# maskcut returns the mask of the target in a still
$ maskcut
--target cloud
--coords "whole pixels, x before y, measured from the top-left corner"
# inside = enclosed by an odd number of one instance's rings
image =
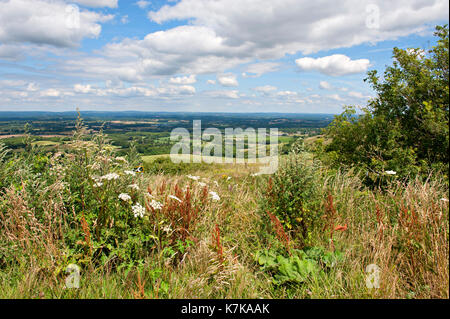
[[[190,75],[189,77],[185,76],[181,77],[171,78],[169,79],[169,83],[176,84],[193,84],[197,82],[196,77],[195,75]]]
[[[194,25],[206,27],[214,31],[217,36],[225,40],[226,45],[232,48],[248,45],[251,54],[256,58],[270,59],[271,57],[278,58],[287,53],[301,52],[306,54],[338,48],[348,47],[364,43],[373,43],[423,31],[425,23],[442,19],[448,19],[448,2],[444,0],[432,0],[428,1],[418,0],[401,1],[369,0],[348,0],[342,3],[331,3],[325,0],[312,1],[304,0],[256,0],[182,0],[174,5],[166,5],[156,11],[151,11],[148,15],[151,20],[161,24],[172,20],[187,21]],[[373,28],[367,22],[371,13],[366,11],[370,3],[379,7],[380,17],[379,28]]]
[[[298,59],[295,61],[300,70],[305,71],[317,71],[324,74],[332,76],[339,76],[358,73],[366,72],[370,65],[370,61],[366,59],[352,60],[348,57],[344,55],[340,54],[333,55],[315,59],[310,57],[302,58]]]
[[[265,85],[267,86],[261,86],[253,88],[253,90],[261,93],[266,95],[277,90],[277,87],[269,85]]]
[[[207,84],[214,85],[217,83],[215,82],[217,81],[213,80],[209,79],[211,80],[207,80]]]
[[[46,90],[41,92],[40,95],[42,97],[58,97],[62,94],[61,93],[59,90],[55,89],[48,89]]]
[[[331,84],[325,81],[321,81],[319,85],[320,88],[323,89],[328,90],[332,88]]]
[[[162,6],[159,10],[149,12],[149,18],[158,23],[164,23],[171,20],[190,21],[187,25],[178,26],[148,34],[143,39],[127,38],[107,45],[99,51],[97,58],[87,58],[79,57],[75,60],[67,60],[64,67],[72,72],[94,77],[108,77],[129,81],[141,81],[153,76],[172,76],[180,74],[219,74],[237,66],[250,63],[247,76],[255,77],[278,68],[273,62],[252,62],[277,59],[299,52],[307,54],[319,51],[352,46],[364,43],[374,43],[428,30],[424,23],[447,18],[448,4],[442,0],[427,1],[415,0],[391,3],[387,1],[369,1],[379,5],[382,16],[379,30],[366,27],[365,9],[368,1],[348,0],[343,4],[331,4],[324,0],[312,2],[304,0],[255,1],[251,0],[219,0],[215,1],[199,0],[181,0],[175,4]],[[350,61],[351,69],[336,66],[321,71],[335,75],[367,69],[366,60]],[[399,15],[408,17],[408,19],[398,19]]]
[[[247,66],[246,70],[243,74],[244,77],[259,77],[264,74],[267,73],[277,71],[279,67],[280,63],[270,62],[260,62],[262,63],[257,63]]]
[[[136,4],[139,8],[144,9],[145,9],[151,4],[150,1],[139,0],[141,1],[137,1]]]
[[[294,97],[298,96],[298,93],[297,92],[289,91],[280,91],[279,93],[278,91],[276,95],[280,97],[288,97],[286,98]]]
[[[222,86],[229,87],[237,87],[239,84],[234,74],[225,74],[217,76],[217,80]]]
[[[350,91],[349,93],[348,91],[348,96],[360,99],[370,99],[371,97],[372,96],[366,95],[362,94],[364,93],[354,91]]]
[[[159,98],[192,95],[196,93],[195,87],[188,85],[171,85],[159,87],[146,86],[142,85],[135,85],[127,87],[124,87],[122,82],[115,86],[108,82],[106,88],[100,87],[94,87],[89,84],[75,84],[73,90],[75,93],[82,94],[93,94],[97,96],[105,96],[128,97],[150,97]]]
[[[77,93],[84,93],[84,94],[92,92],[93,90],[91,86],[92,85],[88,85],[76,84],[74,87],[74,91]]]
[[[129,19],[128,15],[125,15],[121,17],[121,22],[122,24],[126,24],[129,23]]]
[[[205,91],[204,94],[211,97],[218,98],[222,98],[237,99],[241,98],[239,96],[239,92],[236,90],[223,90],[221,91]]]
[[[69,6],[64,2],[60,0],[56,0],[52,1],[48,0],[11,0],[7,2],[0,1],[0,42],[4,44],[30,43],[40,45],[50,45],[58,47],[75,47],[85,38],[97,38],[100,34],[102,29],[100,23],[106,22],[112,19],[113,15],[104,15],[92,11],[84,10],[77,11],[76,7]]]
[[[74,0],[71,2],[75,2],[77,3],[88,7],[92,7],[97,8],[102,7],[117,8],[118,6],[118,0]]]
[[[334,100],[339,101],[344,101],[344,100],[340,95],[336,94],[331,94],[333,95],[328,95],[327,97]]]

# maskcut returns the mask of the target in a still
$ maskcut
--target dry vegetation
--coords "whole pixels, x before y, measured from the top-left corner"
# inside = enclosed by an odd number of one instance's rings
[[[261,176],[251,176],[254,169],[243,165],[228,167],[226,176],[223,167],[211,165],[209,169],[193,172],[189,175],[151,175],[121,176],[114,188],[105,192],[99,200],[109,202],[99,211],[108,216],[99,232],[98,202],[92,203],[82,195],[79,202],[70,200],[75,194],[67,177],[82,153],[74,152],[70,166],[32,177],[25,162],[3,163],[2,170],[15,165],[15,177],[0,194],[0,298],[449,298],[449,212],[447,183],[436,176],[404,182],[390,179],[383,189],[367,189],[354,172],[331,172],[321,166],[317,207],[309,213],[322,216],[312,230],[308,245],[332,252],[341,250],[343,257],[331,267],[311,275],[302,283],[274,284],[273,272],[264,270],[256,261],[256,253],[264,248],[287,247],[285,256],[305,245],[296,239],[295,229],[290,229],[270,212],[261,211],[271,179]],[[116,192],[132,183],[140,189],[131,195],[132,200],[141,202],[146,211],[143,219],[133,217],[127,203],[121,203]],[[66,267],[71,263],[78,263],[82,268],[80,289],[65,289]],[[380,270],[380,289],[366,288],[366,266],[376,264]],[[101,154],[104,166],[114,159],[99,149],[89,155]],[[125,238],[135,238],[135,243],[116,250],[110,247],[122,247],[119,242]],[[113,215],[119,210],[131,216],[126,225],[121,224],[121,215]],[[163,204],[162,209],[155,209],[153,199]],[[106,167],[117,171],[125,167],[118,165]],[[112,243],[108,235],[111,231],[115,237]],[[40,178],[47,173],[45,182]]]

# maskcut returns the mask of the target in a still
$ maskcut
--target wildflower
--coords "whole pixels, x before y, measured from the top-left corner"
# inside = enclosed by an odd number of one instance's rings
[[[166,225],[168,226],[163,227],[163,232],[168,233],[170,233],[172,230],[170,226],[171,225]]]
[[[101,182],[99,177],[93,177],[91,178],[94,182],[94,183],[93,187],[98,188],[103,186],[103,183]]]
[[[385,171],[385,174],[390,175],[394,175],[398,174],[394,171],[390,170],[389,171]]]
[[[207,184],[202,182],[198,182],[198,184],[202,187],[206,187],[207,185]]]
[[[140,189],[138,185],[136,184],[131,184],[133,185],[129,185],[128,187],[137,191],[141,190]]]
[[[137,217],[143,218],[146,212],[144,207],[138,203],[135,204],[137,205],[132,206],[132,210],[135,218],[139,218]]]
[[[449,200],[445,198],[441,198],[440,201],[447,202],[449,202]]]
[[[151,207],[156,210],[161,210],[163,206],[163,204],[155,200],[152,200],[152,202],[150,204]]]
[[[187,175],[188,178],[194,180],[195,181],[197,181],[201,178],[198,176]]]
[[[99,163],[96,162],[91,165],[90,166],[91,169],[94,170],[99,170],[101,167]]]
[[[181,203],[183,201],[181,200],[177,197],[173,195],[169,195],[168,197],[177,201]]]
[[[215,201],[219,201],[221,199],[219,195],[215,192],[211,192],[213,191],[209,192],[209,193],[212,197],[212,200]]]
[[[128,161],[123,157],[117,157],[114,159],[118,162],[122,162],[126,163]]]
[[[128,170],[123,172],[127,175],[136,176],[136,173],[134,171],[130,171]]]
[[[127,201],[131,200],[131,198],[128,194],[124,193],[122,193],[117,197],[123,201],[127,202]]]
[[[120,178],[120,176],[118,174],[114,173],[110,173],[106,175],[101,177],[100,179],[103,180],[109,180],[107,181],[116,180]]]

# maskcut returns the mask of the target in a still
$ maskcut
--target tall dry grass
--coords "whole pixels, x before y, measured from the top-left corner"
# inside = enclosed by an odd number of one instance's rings
[[[448,197],[448,191],[444,181],[435,178],[424,181],[417,179],[405,183],[393,181],[386,190],[368,190],[363,187],[360,180],[352,174],[338,173],[324,184],[324,189],[333,195],[335,207],[337,224],[348,224],[348,229],[337,236],[338,245],[346,252],[346,263],[341,280],[343,286],[353,287],[354,296],[351,291],[343,293],[347,297],[362,296],[384,298],[449,298],[449,214]],[[372,263],[380,267],[380,288],[368,290],[364,287],[365,268]]]

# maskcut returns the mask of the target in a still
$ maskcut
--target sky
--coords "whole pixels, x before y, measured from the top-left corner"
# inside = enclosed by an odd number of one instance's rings
[[[392,64],[393,47],[427,49],[435,43],[433,32],[436,25],[449,24],[449,6],[447,0],[343,0],[339,1],[307,0],[139,0],[0,0],[0,111],[74,111],[77,107],[81,110],[119,111],[130,110],[145,111],[323,113],[339,114],[345,105],[363,106],[376,95],[365,79],[369,70],[383,72],[386,66]]]

